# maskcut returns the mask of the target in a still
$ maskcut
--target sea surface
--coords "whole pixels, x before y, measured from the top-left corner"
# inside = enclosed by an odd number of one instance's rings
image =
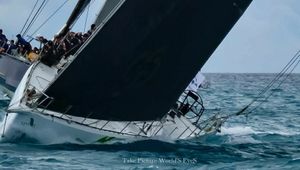
[[[272,170],[295,169],[300,169],[300,74],[293,74],[284,81],[281,86],[267,91],[272,95],[251,113],[246,116],[233,117],[226,122],[221,129],[221,133],[203,138],[197,138],[190,140],[183,140],[170,143],[158,141],[142,141],[126,144],[104,145],[76,145],[72,144],[44,145],[25,143],[4,143],[0,144],[0,169],[87,169],[202,169],[268,169]],[[224,114],[229,114],[237,112],[252,101],[255,97],[275,76],[275,74],[205,74],[206,78],[206,87],[200,90],[199,93],[201,95],[208,112],[218,112]],[[5,112],[5,108],[9,102],[2,85],[0,88],[0,118],[3,119]]]

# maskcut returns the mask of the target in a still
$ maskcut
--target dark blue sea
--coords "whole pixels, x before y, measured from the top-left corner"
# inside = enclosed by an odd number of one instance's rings
[[[172,143],[168,143],[157,141],[141,141],[133,143],[109,145],[78,145],[70,144],[48,145],[42,145],[26,143],[6,143],[0,144],[0,169],[97,169],[192,169],[272,169],[300,169],[300,74],[293,74],[283,82],[281,86],[271,90],[272,96],[270,97],[254,111],[246,116],[233,117],[226,122],[223,126],[220,133],[204,138],[197,138],[190,140],[177,141]],[[201,95],[208,112],[218,112],[226,114],[235,113],[252,101],[255,96],[274,78],[275,74],[205,74],[207,82],[207,86],[199,91],[200,96]],[[9,104],[4,95],[2,86],[0,86],[0,114],[2,119],[5,107]]]

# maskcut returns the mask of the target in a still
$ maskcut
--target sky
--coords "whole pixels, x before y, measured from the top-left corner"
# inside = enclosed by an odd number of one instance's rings
[[[202,69],[203,72],[249,73],[269,73],[280,72],[300,48],[300,0],[254,0],[247,10],[235,26],[229,33]],[[295,70],[295,72],[300,73],[300,65]]]
[[[300,50],[300,8],[300,0],[254,0],[244,14],[234,27],[215,51],[208,61],[201,70],[202,72],[217,73],[269,73],[280,72],[298,50]],[[8,39],[14,39],[15,35],[20,32],[28,16],[36,1],[37,0],[0,0],[0,27],[7,36]],[[42,35],[50,39],[62,27],[78,0],[49,0],[49,2],[33,26],[29,35],[48,17],[61,5],[66,1],[68,1],[59,12],[40,30],[33,36]],[[72,30],[79,32],[87,31],[104,1],[105,0],[93,0],[89,8],[89,12],[85,12]],[[300,74],[300,65],[294,71]],[[86,17],[88,22],[85,24]]]
[[[2,28],[8,39],[14,39],[16,34],[20,32],[36,2],[39,1],[38,4],[42,4],[42,0],[0,0],[0,28]],[[46,38],[51,39],[63,26],[70,15],[76,4],[78,0],[49,0],[47,4],[37,20],[28,33],[29,36],[51,15],[65,2],[67,2],[34,36],[41,35],[45,36]],[[78,21],[74,26],[73,30],[77,32],[86,32],[95,19],[96,14],[99,12],[104,1],[105,0],[91,0],[91,3],[89,7],[89,11],[86,10]],[[87,17],[87,24],[84,23]]]

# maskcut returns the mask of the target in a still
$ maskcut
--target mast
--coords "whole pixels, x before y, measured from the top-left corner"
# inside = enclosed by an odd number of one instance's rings
[[[70,16],[65,25],[58,34],[59,35],[63,36],[67,34],[66,33],[70,30],[70,28],[74,23],[80,15],[91,1],[92,0],[78,0],[78,2]]]

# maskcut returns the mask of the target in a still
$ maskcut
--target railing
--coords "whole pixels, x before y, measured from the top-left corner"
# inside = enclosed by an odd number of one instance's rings
[[[205,109],[201,98],[196,92],[192,91],[185,91],[181,97],[177,102],[178,106],[178,108],[177,108],[180,114],[180,115],[184,116],[188,119],[192,121],[193,119],[198,118],[192,123],[195,124],[199,123],[201,117]]]
[[[169,115],[172,117],[176,116],[175,115],[179,116],[183,116],[189,120],[189,122],[190,120],[195,127],[196,128],[190,129],[192,128],[188,126],[180,119],[179,119],[184,125],[186,127],[184,131],[182,131],[178,138],[179,139],[186,133],[190,132],[190,134],[186,136],[187,138],[193,136],[191,135],[198,136],[205,132],[207,129],[211,129],[214,131],[218,131],[220,127],[222,122],[221,122],[219,117],[219,113],[216,113],[212,115],[204,115],[205,108],[204,108],[202,99],[201,99],[200,95],[197,94],[197,92],[191,91],[185,91],[181,97],[177,102],[177,108],[174,108],[169,111]],[[169,134],[171,135],[177,130],[176,128]]]
[[[43,92],[38,90],[37,88],[30,84],[28,84],[25,90],[25,92],[22,100],[24,101],[26,105],[30,106],[31,108],[36,109],[38,107],[39,107],[43,108],[43,112],[53,101],[55,99],[49,96]]]
[[[32,85],[30,84],[29,83],[24,94],[23,101],[28,106],[34,110],[42,114],[46,115],[50,115],[59,119],[67,121],[68,124],[74,123],[82,125],[100,130],[119,134],[126,135],[141,137],[151,137],[155,135],[163,128],[163,125],[160,121],[160,126],[156,125],[159,127],[151,134],[144,130],[145,129],[136,124],[132,121],[126,122],[124,122],[124,127],[118,130],[115,130],[104,128],[111,123],[113,124],[115,123],[114,121],[100,120],[96,120],[90,123],[86,122],[88,118],[88,117],[83,118],[81,121],[75,120],[72,119],[74,118],[70,115],[66,114],[72,107],[71,106],[67,107],[66,111],[60,115],[48,114],[50,113],[45,112],[45,111],[48,107],[54,100],[55,99],[51,97],[44,93],[45,92],[40,91]],[[131,127],[136,126],[139,130],[135,131],[131,131],[130,133],[126,130]],[[150,123],[149,123],[146,129],[154,125],[154,121]],[[102,125],[96,125],[100,122],[104,124]],[[88,114],[91,115],[92,113]],[[89,122],[91,121],[90,119]]]
[[[45,111],[54,100],[54,99],[43,92],[39,90],[32,85],[28,83],[24,97],[25,103],[38,112],[46,115],[50,115],[59,119],[67,121],[69,124],[74,123],[99,130],[123,135],[127,135],[139,137],[145,137],[147,138],[155,136],[166,126],[167,126],[166,121],[167,116],[163,118],[159,121],[145,122],[135,122],[133,121],[123,122],[123,125],[117,129],[113,129],[107,128],[108,125],[112,126],[116,125],[116,121],[102,120],[91,119],[87,118],[93,113],[89,113],[87,117],[80,119],[74,117],[66,113],[73,107],[71,106],[67,107],[65,112],[60,114],[56,114],[50,113]],[[204,110],[203,103],[199,95],[197,95],[189,91],[186,91],[182,98],[183,100],[178,100],[178,107],[171,110],[167,115],[173,116],[173,120],[176,126],[172,127],[175,129],[170,129],[168,136],[177,139],[186,138],[199,135],[204,131],[209,128],[213,128],[217,129],[219,126],[219,122],[216,115],[209,117],[203,118],[203,114]],[[180,119],[181,115],[186,118],[193,123],[193,125],[189,124],[185,119]],[[185,105],[189,106],[185,110],[183,109]],[[175,116],[179,118],[175,120]],[[183,128],[179,128],[180,125]]]

